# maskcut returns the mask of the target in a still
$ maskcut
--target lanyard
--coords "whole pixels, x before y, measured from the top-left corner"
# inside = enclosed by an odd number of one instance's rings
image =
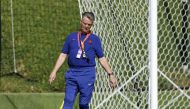
[[[77,36],[78,40],[78,44],[79,48],[81,48],[83,51],[85,47],[84,44],[84,43],[90,35],[92,33],[88,33],[85,37],[84,40],[80,40],[81,34],[81,32],[78,32]],[[81,46],[80,47],[80,45],[81,45]]]

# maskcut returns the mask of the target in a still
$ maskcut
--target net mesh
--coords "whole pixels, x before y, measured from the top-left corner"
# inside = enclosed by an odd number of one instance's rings
[[[190,108],[190,104],[187,102],[190,102],[190,83],[189,79],[190,75],[190,66],[189,59],[190,55],[189,38],[190,40],[189,33],[190,28],[189,26],[190,16],[188,15],[190,2],[187,2],[187,0],[159,0],[158,15],[158,33],[159,31],[158,38],[158,63],[159,71],[158,69],[159,75],[159,108],[176,109],[188,109]]]
[[[96,17],[95,24],[93,28],[93,32],[99,35],[103,43],[103,47],[105,52],[105,56],[109,61],[111,67],[118,79],[119,83],[117,90],[113,90],[109,87],[107,75],[98,63],[97,72],[97,78],[95,92],[92,100],[91,107],[93,109],[99,108],[102,109],[116,109],[139,108],[144,108],[147,106],[148,96],[148,75],[147,66],[148,48],[147,50],[148,44],[148,0],[140,0],[142,1],[136,0],[131,1],[121,0],[118,1],[114,0],[88,0],[90,1],[83,0],[79,1],[80,12],[89,11],[94,12]]]
[[[98,63],[97,72],[97,79],[95,91],[91,105],[91,109],[144,109],[148,108],[149,94],[149,74],[147,66],[148,66],[148,20],[149,0],[132,0],[134,1],[126,0],[79,0],[80,13],[87,11],[91,11],[95,13],[96,19],[95,24],[93,28],[93,32],[99,35],[103,43],[103,47],[105,52],[105,57],[107,57],[112,68],[119,81],[118,89],[113,90],[109,87],[107,75]],[[190,19],[189,14],[189,9],[187,0],[158,0],[158,76],[159,108],[166,109],[189,109],[190,95],[190,83],[189,76],[190,78],[189,61],[189,33],[190,27],[188,26]]]

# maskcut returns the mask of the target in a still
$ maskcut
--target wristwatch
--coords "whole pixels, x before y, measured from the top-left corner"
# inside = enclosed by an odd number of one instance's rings
[[[108,73],[108,77],[109,76],[113,75],[113,71],[112,73]]]

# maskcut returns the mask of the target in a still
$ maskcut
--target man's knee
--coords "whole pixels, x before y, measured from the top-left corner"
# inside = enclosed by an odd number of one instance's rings
[[[87,104],[79,104],[80,108],[81,109],[89,109],[89,105]]]
[[[72,109],[73,107],[74,101],[75,100],[68,97],[67,96],[64,100],[64,104],[63,109]]]

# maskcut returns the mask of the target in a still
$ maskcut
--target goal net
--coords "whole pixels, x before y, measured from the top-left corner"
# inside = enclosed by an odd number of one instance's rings
[[[77,31],[80,21],[79,12],[81,16],[83,11],[91,11],[95,13],[96,20],[92,29],[94,33],[100,36],[105,54],[105,56],[108,60],[114,73],[118,79],[118,84],[117,88],[113,90],[109,85],[109,80],[107,75],[98,62],[97,63],[97,78],[95,90],[90,107],[92,109],[145,109],[149,108],[150,97],[149,78],[150,73],[148,68],[149,62],[149,8],[149,0],[47,0],[36,0],[35,2],[30,0],[2,0],[1,15],[1,24],[2,28],[1,37],[1,61],[0,76],[9,74],[9,72],[19,72],[25,77],[37,80],[40,84],[26,84],[30,88],[25,89],[33,93],[33,86],[36,91],[47,90],[62,91],[63,86],[62,74],[63,76],[64,67],[58,74],[58,82],[52,87],[48,88],[47,79],[53,65],[62,46],[66,35],[73,31]],[[190,109],[190,46],[189,42],[190,38],[190,17],[189,13],[190,8],[190,4],[189,0],[158,0],[158,12],[158,25],[157,23],[158,31],[158,58],[158,109]],[[5,82],[0,84],[0,91],[2,91],[2,86],[6,86],[9,91],[9,83],[3,81],[7,78],[0,78],[0,82]],[[20,88],[20,84],[12,83],[16,86],[18,86],[19,91],[26,88]]]
[[[108,76],[98,63],[97,70],[97,77],[96,86],[91,105],[91,109],[145,109],[149,108],[149,83],[148,56],[149,52],[148,48],[149,44],[148,36],[149,20],[149,0],[78,0],[80,10],[80,14],[85,11],[91,11],[95,13],[96,18],[95,23],[93,28],[93,32],[100,36],[103,43],[103,47],[105,52],[105,57],[107,57],[115,75],[117,76],[119,83],[117,89],[113,90],[108,83]],[[188,57],[190,56],[189,37],[188,31],[190,30],[189,24],[190,18],[188,14],[189,9],[187,0],[158,0],[158,71],[158,108],[165,109],[177,109],[181,108],[186,109],[190,108],[190,81],[189,61]]]

